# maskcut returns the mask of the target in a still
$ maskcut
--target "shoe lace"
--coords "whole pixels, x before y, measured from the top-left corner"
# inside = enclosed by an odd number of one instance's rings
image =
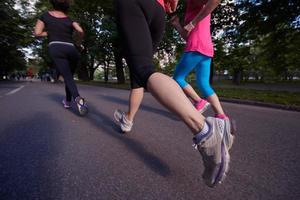
[[[222,134],[221,137],[223,137],[225,128],[225,121],[221,119],[218,119],[217,122],[217,124],[221,134]]]

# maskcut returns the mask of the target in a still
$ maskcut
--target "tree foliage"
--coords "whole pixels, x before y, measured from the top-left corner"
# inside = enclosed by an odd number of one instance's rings
[[[299,21],[300,5],[298,0],[290,0],[286,1],[274,0],[270,1],[266,0],[245,0],[243,1],[238,1],[237,5],[240,11],[239,19],[240,23],[237,30],[238,35],[235,38],[235,44],[234,49],[240,49],[248,46],[249,51],[247,57],[240,57],[241,62],[247,58],[250,62],[242,69],[255,70],[261,75],[259,76],[262,80],[266,76],[280,77],[282,79],[287,79],[293,77],[294,72],[300,69],[299,57],[296,52],[299,52]]]
[[[259,80],[264,80],[268,77],[277,77],[283,79],[291,79],[295,73],[300,71],[299,66],[299,34],[299,0],[289,0],[285,1],[277,0],[223,0],[212,15],[212,30],[215,46],[215,52],[214,63],[217,74],[223,74],[227,71],[238,82],[246,80],[251,76]],[[78,74],[81,79],[93,79],[95,70],[100,66],[104,71],[104,79],[108,80],[108,74],[117,74],[118,82],[124,82],[125,72],[122,60],[122,53],[119,38],[116,30],[115,15],[113,0],[100,0],[96,1],[90,0],[73,0],[73,4],[69,13],[73,19],[78,21],[85,30],[86,34],[83,44],[85,49],[82,53],[82,61]],[[160,69],[167,73],[171,74],[183,50],[184,42],[168,22],[169,16],[166,15],[166,28],[164,36],[157,53],[155,63],[159,64],[159,61],[168,57],[165,69]],[[49,4],[47,0],[38,0],[36,6],[36,14],[32,17],[33,21],[43,12],[49,8]],[[46,55],[46,51],[41,48],[48,41],[35,41],[33,45],[37,50],[38,54],[49,64],[49,60]],[[185,1],[180,1],[176,14],[183,20],[185,8]]]
[[[26,20],[22,19],[18,12],[14,7],[15,6],[15,2],[11,0],[2,0],[0,3],[0,59],[1,57],[0,64],[0,79],[2,79],[3,75],[7,75],[10,71],[11,72],[15,70],[20,70],[25,69],[26,63],[25,64],[24,54],[21,49],[25,46],[27,41],[25,36],[26,34]]]

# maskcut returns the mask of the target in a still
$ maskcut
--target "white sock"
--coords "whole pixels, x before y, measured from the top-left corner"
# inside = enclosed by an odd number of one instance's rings
[[[197,134],[194,136],[193,140],[195,144],[198,144],[205,136],[209,131],[210,129],[209,125],[205,122],[203,127],[201,131]]]
[[[205,122],[203,127],[202,130],[196,135],[203,135],[207,134],[210,128],[209,127],[207,123]]]

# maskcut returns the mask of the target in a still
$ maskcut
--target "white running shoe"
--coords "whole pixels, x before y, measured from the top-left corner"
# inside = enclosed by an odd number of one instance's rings
[[[225,124],[224,120],[212,117],[207,117],[206,121],[210,129],[208,133],[200,138],[196,139],[194,138],[195,147],[197,148],[202,156],[203,162],[205,169],[202,175],[205,182],[209,187],[213,187],[220,183],[224,180],[229,169],[230,156],[228,151],[229,149],[224,140],[225,128]]]
[[[122,132],[126,133],[131,131],[133,124],[133,122],[129,121],[126,116],[126,114],[122,111],[118,109],[114,111],[114,117],[117,122],[119,122],[120,127],[122,131]]]
[[[87,105],[85,101],[82,97],[77,97],[75,100],[78,110],[80,115],[83,116],[87,114],[88,113],[88,109]]]

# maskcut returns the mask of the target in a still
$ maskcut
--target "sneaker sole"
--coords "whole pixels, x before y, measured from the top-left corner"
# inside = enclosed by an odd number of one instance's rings
[[[130,130],[126,129],[123,129],[121,126],[121,130],[123,133],[127,133],[131,131],[131,128]]]
[[[230,120],[230,123],[231,127],[229,135],[228,135],[226,131],[225,133],[222,144],[221,153],[222,156],[221,167],[220,167],[218,175],[217,175],[214,183],[213,186],[217,184],[221,184],[225,179],[229,170],[230,156],[229,151],[232,146],[233,143],[235,138],[236,128],[236,121],[234,120]],[[229,142],[230,140],[231,142],[231,143]],[[226,143],[227,141],[227,145]]]
[[[229,168],[230,158],[228,145],[226,143],[226,138],[224,137],[231,137],[229,138],[233,140],[234,136],[232,134],[231,136],[232,129],[229,134],[230,134],[230,136],[226,135],[226,136],[224,135],[222,140],[221,143],[221,162],[217,165],[219,166],[215,175],[215,176],[212,177],[212,181],[206,180],[205,179],[205,183],[210,187],[213,187],[221,183],[225,180],[226,176],[227,172],[228,174]],[[234,142],[230,143],[232,144]],[[208,136],[207,139],[209,138]],[[230,121],[231,123],[231,120]]]
[[[220,168],[215,180],[214,185],[219,184],[220,184],[225,180],[226,176],[227,172],[228,174],[229,168],[230,156],[226,146],[223,142],[222,144],[222,149],[221,147],[222,155],[222,159]]]
[[[79,114],[82,116],[84,116],[88,114],[88,108],[84,106],[80,106],[80,108],[78,108]]]
[[[221,184],[225,179],[229,170],[230,156],[229,151],[234,141],[236,132],[236,121],[234,120],[230,120],[231,129],[229,135],[226,132],[222,143],[221,154],[222,152],[222,161],[220,169],[216,179],[214,183],[214,185],[219,184]],[[231,143],[228,142],[231,140]],[[226,143],[227,141],[227,145]],[[228,145],[229,144],[231,145]]]

